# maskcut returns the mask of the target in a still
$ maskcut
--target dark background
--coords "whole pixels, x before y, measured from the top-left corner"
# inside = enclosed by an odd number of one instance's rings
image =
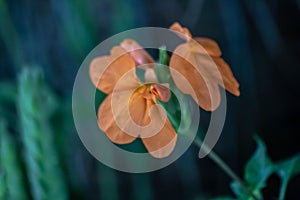
[[[253,134],[258,134],[263,138],[268,148],[268,153],[275,162],[300,152],[299,88],[300,82],[299,74],[300,40],[300,0],[204,0],[174,1],[168,0],[160,1],[156,0],[148,1],[131,0],[127,1],[117,0],[73,0],[47,0],[43,1],[31,0],[1,0],[0,5],[0,63],[0,81],[14,81],[23,66],[38,66],[43,68],[47,82],[66,104],[71,104],[72,86],[78,69],[85,56],[99,43],[110,36],[129,29],[147,26],[169,27],[173,22],[177,21],[189,28],[194,36],[203,36],[211,38],[218,42],[223,53],[223,57],[230,65],[240,85],[241,96],[237,97],[227,94],[228,111],[224,130],[214,150],[221,155],[238,174],[242,175],[244,165],[255,149]],[[69,146],[67,155],[68,159],[64,165],[69,186],[70,199],[104,199],[110,191],[110,199],[199,199],[221,195],[231,195],[229,186],[230,180],[209,158],[197,159],[198,149],[194,145],[178,160],[162,170],[145,174],[129,174],[115,171],[106,167],[97,161],[85,150],[76,133],[72,121],[72,115],[69,109],[66,114],[70,119],[69,133],[70,139],[62,145]],[[279,179],[273,175],[269,181],[269,186],[264,192],[268,200],[278,195]],[[287,193],[287,199],[296,199],[299,195],[300,176],[290,182]],[[67,167],[71,165],[73,170]]]

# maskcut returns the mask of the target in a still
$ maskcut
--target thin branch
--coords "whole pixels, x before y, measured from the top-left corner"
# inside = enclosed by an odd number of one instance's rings
[[[248,187],[244,181],[228,166],[221,158],[204,143],[203,142],[201,139],[196,137],[196,138],[194,141],[195,144],[200,148],[207,153],[207,156],[217,164],[226,174],[234,180],[238,182],[240,185],[253,199],[258,200],[260,199],[248,188]]]

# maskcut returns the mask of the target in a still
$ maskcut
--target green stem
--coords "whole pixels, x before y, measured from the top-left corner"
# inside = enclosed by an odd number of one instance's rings
[[[283,181],[282,185],[280,189],[279,198],[277,199],[281,200],[284,200],[287,187],[288,183],[288,181],[283,180]]]
[[[194,141],[195,144],[200,148],[207,153],[208,157],[216,163],[226,174],[234,180],[238,182],[245,191],[246,192],[254,199],[257,200],[259,200],[257,196],[249,189],[244,181],[228,166],[221,158],[204,143],[203,142],[201,139],[196,137],[196,138]]]

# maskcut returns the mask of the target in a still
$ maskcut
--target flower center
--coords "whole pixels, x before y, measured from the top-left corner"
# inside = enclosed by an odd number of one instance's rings
[[[165,85],[160,84],[156,84],[152,83],[153,84],[143,84],[135,91],[141,93],[145,99],[152,99],[155,97],[157,97],[160,101],[165,102],[169,101],[170,97],[170,92],[169,88]]]

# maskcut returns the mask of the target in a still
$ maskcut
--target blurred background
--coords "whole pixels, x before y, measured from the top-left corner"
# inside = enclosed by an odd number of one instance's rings
[[[176,21],[189,28],[194,36],[202,36],[212,38],[218,42],[223,53],[223,57],[230,65],[237,79],[240,83],[241,96],[237,97],[227,94],[228,111],[224,130],[214,150],[241,176],[246,162],[255,150],[253,135],[257,134],[263,138],[268,148],[268,153],[275,162],[300,152],[300,108],[299,104],[300,68],[300,0],[167,0],[163,1],[115,0],[40,0],[0,0],[0,132],[1,137],[0,187],[10,187],[15,193],[15,199],[44,199],[45,195],[50,199],[137,199],[205,199],[220,195],[231,195],[229,184],[231,180],[209,158],[197,159],[198,148],[193,146],[178,160],[162,170],[144,174],[129,174],[113,170],[100,163],[89,154],[78,137],[72,120],[71,101],[72,89],[77,71],[85,57],[94,47],[107,38],[122,31],[145,26],[168,27]],[[269,186],[263,192],[267,199],[272,199],[278,195],[279,179],[273,175],[268,182]],[[295,199],[300,196],[299,188],[300,180],[299,175],[290,182],[287,192],[287,199]],[[11,176],[5,177],[4,168]]]

